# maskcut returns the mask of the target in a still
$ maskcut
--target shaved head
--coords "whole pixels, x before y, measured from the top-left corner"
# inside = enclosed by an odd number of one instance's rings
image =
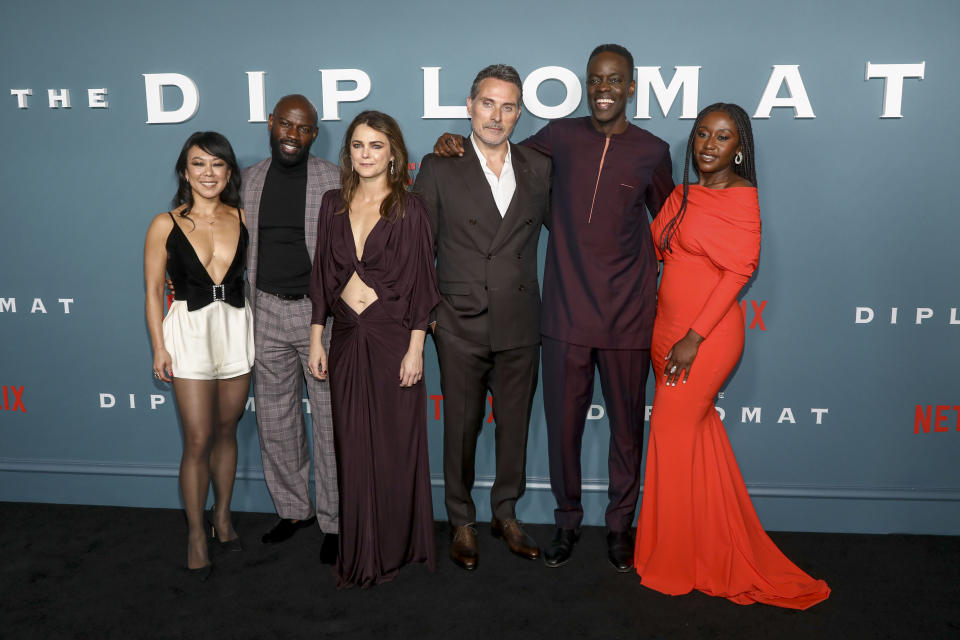
[[[318,117],[317,111],[313,104],[303,95],[295,94],[285,96],[278,101],[268,119],[272,157],[282,165],[290,167],[305,162],[309,155],[309,150],[318,133],[317,123]]]
[[[292,94],[280,98],[273,109],[274,115],[279,110],[297,109],[304,111],[312,117],[312,125],[317,127],[318,121],[318,114],[317,110],[311,101],[306,97],[300,94]]]

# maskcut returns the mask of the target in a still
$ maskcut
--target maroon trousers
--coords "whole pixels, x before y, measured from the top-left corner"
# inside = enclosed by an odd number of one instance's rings
[[[575,530],[580,527],[583,517],[581,497],[581,449],[586,416],[593,397],[595,370],[599,369],[601,386],[610,428],[610,442],[608,460],[609,481],[606,525],[612,531],[626,531],[632,526],[641,485],[640,473],[645,412],[645,389],[650,363],[650,350],[622,350],[593,348],[568,343],[543,336],[542,341],[543,401],[547,426],[551,487],[558,506],[555,512],[556,527]]]

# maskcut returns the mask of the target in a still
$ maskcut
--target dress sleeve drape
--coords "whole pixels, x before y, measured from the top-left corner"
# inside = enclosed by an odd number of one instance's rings
[[[734,188],[722,190],[703,211],[702,232],[697,234],[697,241],[703,253],[721,272],[721,279],[714,288],[691,327],[699,335],[706,338],[735,302],[738,295],[757,267],[760,248],[761,225],[756,188]]]
[[[327,191],[323,196],[317,222],[316,244],[309,288],[309,294],[312,304],[312,324],[325,325],[327,318],[330,314],[330,305],[326,297],[326,289],[324,279],[324,258],[329,254],[330,234],[330,222],[338,199],[334,199],[332,191]]]
[[[405,305],[398,305],[397,318],[404,327],[411,330],[427,330],[430,313],[440,300],[434,260],[434,242],[429,217],[421,197],[411,193],[407,199],[405,218],[397,223],[406,226],[401,232],[402,245],[395,271],[397,278],[393,285],[395,293],[403,292],[399,299],[406,301]]]

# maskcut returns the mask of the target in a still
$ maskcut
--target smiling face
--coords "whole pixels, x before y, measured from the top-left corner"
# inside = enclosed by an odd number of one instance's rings
[[[592,123],[597,130],[606,133],[619,133],[626,129],[627,123],[625,113],[628,100],[633,96],[635,89],[632,70],[624,57],[614,52],[605,51],[596,55],[588,62],[586,84],[588,100]]]
[[[737,152],[741,150],[738,132],[736,125],[732,118],[723,111],[713,111],[703,117],[694,135],[694,156],[701,179],[706,174],[714,174],[725,171],[731,171],[731,166]]]
[[[186,167],[184,174],[192,190],[194,200],[207,199],[217,199],[226,187],[231,173],[226,161],[205,151],[201,147],[195,145],[188,150]]]
[[[390,161],[394,159],[388,139],[386,135],[365,124],[358,124],[354,130],[349,143],[351,160],[354,171],[363,179],[370,179],[385,175],[389,168]]]
[[[467,110],[471,118],[471,126],[475,139],[491,147],[497,147],[507,142],[518,120],[521,110],[520,104],[521,96],[520,90],[515,84],[495,78],[486,78],[478,85],[476,97],[467,99]]]
[[[270,132],[270,144],[273,159],[286,166],[295,166],[307,158],[311,146],[318,133],[316,113],[309,101],[298,96],[289,96],[279,101],[268,119],[268,128]]]

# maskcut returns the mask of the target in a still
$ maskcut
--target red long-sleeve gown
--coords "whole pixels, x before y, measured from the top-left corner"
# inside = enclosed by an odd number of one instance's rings
[[[831,590],[823,580],[815,580],[787,559],[766,534],[752,505],[722,423],[714,407],[714,398],[741,356],[744,340],[744,320],[736,297],[755,269],[759,254],[761,226],[756,188],[711,189],[691,184],[685,216],[667,254],[656,253],[664,263],[651,351],[656,380],[644,489],[635,554],[635,565],[644,585],[667,594],[680,595],[695,589],[742,604],[762,603],[803,610],[827,598]],[[691,329],[704,337],[686,384],[666,387],[663,372],[666,353]],[[656,246],[663,228],[680,208],[683,186],[677,186],[650,229]]]

